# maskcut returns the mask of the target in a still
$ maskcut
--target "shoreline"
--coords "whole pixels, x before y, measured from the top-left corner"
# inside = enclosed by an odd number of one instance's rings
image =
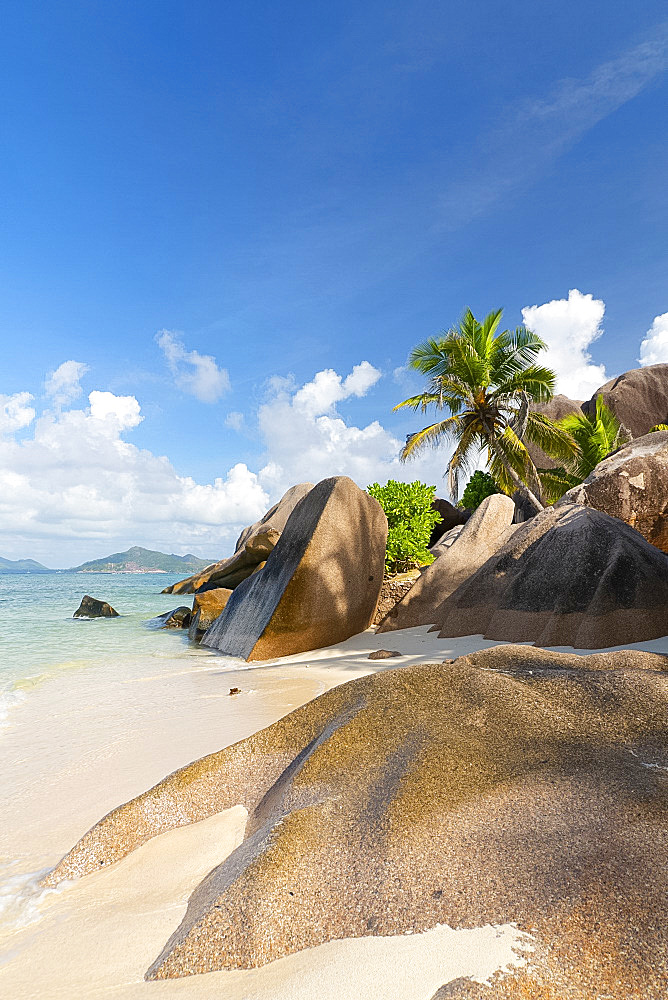
[[[0,734],[8,761],[0,855],[5,866],[0,891],[0,908],[17,885],[25,892],[9,923],[0,924],[0,991],[14,998],[115,995],[131,998],[157,994],[209,997],[233,984],[248,998],[347,997],[347,992],[329,993],[331,969],[346,970],[351,963],[374,974],[356,984],[357,995],[376,996],[374,982],[390,984],[383,970],[396,967],[395,979],[404,961],[439,970],[437,977],[454,968],[453,978],[489,968],[475,963],[490,951],[495,932],[482,928],[469,941],[447,927],[411,936],[412,958],[398,959],[406,939],[371,938],[331,942],[256,970],[188,977],[159,984],[126,977],[144,972],[170,933],[178,924],[191,890],[242,838],[246,811],[239,807],[157,837],[115,865],[54,892],[31,888],[30,877],[55,865],[83,833],[111,809],[152,786],[183,765],[245,738],[330,688],[366,674],[422,662],[438,662],[499,644],[476,635],[443,640],[423,626],[384,634],[367,631],[334,646],[260,663],[247,664],[195,648],[175,647],[175,656],[137,656],[131,675],[119,676],[112,661],[96,671],[60,670],[10,709],[10,726]],[[508,928],[501,933],[500,969],[511,961],[516,939]],[[125,964],[125,941],[132,939],[142,955],[133,972]],[[668,638],[623,646],[668,654]],[[447,978],[426,992],[426,977],[416,994],[406,985],[405,997],[428,1000]],[[367,654],[383,648],[400,651],[401,656],[373,662]],[[83,969],[89,985],[78,994],[76,983]],[[107,955],[91,968],[86,954]],[[447,943],[452,964],[444,967],[443,942]],[[107,946],[90,924],[112,939]],[[79,946],[67,945],[64,927]],[[16,918],[32,921],[16,930]]]

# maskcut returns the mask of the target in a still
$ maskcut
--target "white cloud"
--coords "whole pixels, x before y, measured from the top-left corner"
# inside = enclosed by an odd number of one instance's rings
[[[236,411],[232,411],[225,417],[225,425],[230,428],[236,431],[241,431],[245,422],[243,413]]]
[[[184,391],[194,396],[203,402],[214,403],[230,388],[229,373],[218,366],[213,356],[200,354],[196,350],[188,351],[182,342],[171,331],[163,330],[157,333],[155,337],[156,342],[164,354],[177,385]]]
[[[541,356],[541,360],[557,374],[557,391],[575,399],[588,399],[607,379],[604,365],[592,364],[588,348],[603,332],[601,324],[605,310],[604,302],[593,298],[592,294],[584,294],[573,288],[566,299],[553,300],[544,304],[522,308],[523,323],[544,340],[548,347],[547,353]]]
[[[23,440],[8,438],[0,452],[0,554],[18,557],[35,554],[51,565],[68,565],[134,544],[175,552],[196,551],[209,558],[226,553],[241,526],[256,520],[269,506],[269,498],[255,474],[242,464],[235,465],[222,477],[204,485],[178,473],[166,457],[155,455],[125,440],[123,434],[135,428],[143,418],[135,397],[92,391],[87,409],[47,410],[36,420],[32,436]],[[35,413],[24,406],[31,396],[18,393],[9,409],[12,431],[26,425]]]
[[[35,409],[28,405],[33,400],[33,396],[27,392],[20,392],[10,396],[0,394],[0,434],[12,433],[30,425],[35,417]]]
[[[639,362],[642,367],[660,363],[668,363],[668,312],[655,317],[651,326],[641,344]]]
[[[316,481],[334,475],[347,475],[363,487],[374,481],[384,481],[390,478],[404,480],[440,478],[445,462],[442,454],[428,454],[403,466],[398,457],[402,443],[375,420],[363,428],[347,424],[336,410],[336,403],[353,395],[364,395],[380,377],[380,372],[367,362],[362,362],[345,378],[330,369],[316,373],[311,381],[296,390],[291,382],[274,383],[274,396],[260,407],[258,415],[260,431],[267,449],[267,462],[258,475],[271,493],[281,492],[297,481]]]
[[[88,365],[73,360],[69,360],[64,362],[56,369],[48,375],[45,381],[45,391],[57,407],[69,404],[79,397],[83,392],[80,381],[84,374],[89,371]]]
[[[0,554],[13,558],[32,556],[52,566],[67,566],[136,544],[167,551],[193,551],[212,559],[229,553],[240,528],[258,519],[285,490],[296,482],[346,474],[363,487],[374,481],[421,479],[439,485],[447,457],[445,450],[434,451],[402,466],[398,457],[402,443],[376,420],[362,427],[347,423],[336,409],[337,402],[367,393],[380,377],[378,370],[365,361],[344,377],[332,370],[319,371],[308,383],[298,387],[292,379],[274,378],[258,414],[260,437],[265,453],[258,473],[239,462],[211,483],[199,483],[175,470],[168,458],[140,448],[126,439],[143,419],[137,398],[93,390],[86,408],[50,408],[39,415],[28,438],[8,435],[0,452]],[[35,416],[28,392],[5,398],[6,430],[16,432],[29,425]]]
[[[516,188],[546,168],[598,123],[638,95],[668,68],[668,22],[662,22],[653,29],[651,38],[627,50],[615,59],[597,65],[586,78],[563,78],[542,98],[529,99],[510,109],[502,122],[493,130],[481,136],[471,165],[467,161],[465,177],[448,185],[440,201],[446,227],[455,229],[466,224]]]

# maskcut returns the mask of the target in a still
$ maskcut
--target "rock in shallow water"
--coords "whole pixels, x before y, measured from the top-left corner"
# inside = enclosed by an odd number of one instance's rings
[[[335,938],[415,932],[440,924],[468,927],[515,922],[537,940],[530,971],[517,974],[525,992],[493,992],[493,997],[659,998],[668,974],[668,928],[663,918],[668,902],[668,799],[666,795],[668,691],[668,660],[633,650],[580,657],[515,646],[499,646],[444,664],[423,664],[371,675],[337,687],[244,741],[182,769],[103,819],[58,866],[50,881],[82,874],[119,859],[150,837],[242,802],[250,812],[245,841],[193,893],[183,920],[147,973],[147,978],[168,978],[226,968],[249,968]]]
[[[80,605],[73,615],[74,618],[118,617],[119,613],[109,604],[94,598],[86,594],[82,600]]]

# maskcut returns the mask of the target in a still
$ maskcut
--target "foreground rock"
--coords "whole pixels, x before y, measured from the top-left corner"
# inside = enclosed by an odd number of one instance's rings
[[[668,800],[666,795],[668,683],[666,658],[628,651],[581,657],[503,645],[444,664],[425,664],[374,674],[337,687],[244,741],[187,766],[106,817],[84,837],[53,873],[51,883],[100,869],[164,830],[196,821],[241,802],[250,812],[244,843],[207,876],[191,896],[186,915],[146,974],[152,980],[230,968],[250,968],[336,938],[413,933],[441,924],[470,927],[515,922],[535,939],[530,969],[504,980],[494,997],[659,999],[668,974],[668,879]]]
[[[204,589],[224,588],[233,589],[242,581],[261,569],[266,559],[275,546],[288,519],[297,504],[314,486],[310,483],[302,483],[290,488],[276,505],[270,508],[261,520],[243,530],[238,539],[232,556],[207,567],[199,573],[178,582],[164,589],[162,593],[195,593]]]
[[[380,505],[346,476],[322,480],[303,498],[289,517],[279,541],[270,555],[262,572],[248,580],[235,590],[221,615],[204,635],[201,644],[247,660],[267,659],[331,645],[367,629],[374,617],[383,579],[387,521]]]
[[[119,613],[109,604],[94,598],[85,594],[78,609],[74,612],[73,617],[78,618],[118,617]]]
[[[210,590],[195,595],[189,625],[189,638],[193,640],[200,638],[219,616],[226,605],[233,591],[225,588],[219,588]]]
[[[635,528],[651,543],[668,553],[668,431],[653,433],[637,438],[602,461],[582,484],[568,491],[555,506],[571,503],[585,504],[618,518]]]
[[[459,535],[449,547],[443,549],[440,555],[423,573],[402,599],[388,613],[378,626],[377,631],[383,632],[440,622],[440,609],[447,598],[494,554],[512,530],[511,526],[516,507],[512,499],[503,494],[494,494],[484,499],[464,526]]]
[[[434,621],[441,637],[474,634],[514,642],[532,642],[542,646],[571,646],[575,648],[602,648],[660,638],[668,633],[668,556],[647,542],[637,531],[615,518],[592,508],[571,503],[544,510],[530,521],[517,527],[507,543],[441,605]]]

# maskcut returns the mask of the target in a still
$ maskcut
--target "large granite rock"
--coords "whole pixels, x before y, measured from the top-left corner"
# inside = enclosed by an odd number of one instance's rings
[[[336,938],[415,933],[442,923],[458,928],[514,923],[533,938],[529,967],[503,980],[495,997],[658,999],[668,977],[668,805],[664,777],[668,762],[668,660],[632,650],[581,657],[516,646],[499,646],[443,664],[421,664],[371,675],[334,688],[254,736],[186,767],[106,816],[53,871],[49,883],[99,870],[163,831],[194,822],[241,802],[250,812],[244,842],[202,881],[191,897],[184,918],[146,973],[151,980],[224,969],[254,967]]]
[[[428,547],[430,548],[437,544],[444,534],[456,526],[465,524],[471,515],[471,510],[467,508],[461,508],[457,507],[445,499],[439,498],[435,498],[431,505],[432,509],[438,512],[442,519],[432,530]]]
[[[668,423],[668,364],[658,364],[628,371],[608,381],[594,393],[590,400],[582,405],[583,412],[595,415],[597,396],[601,394],[605,403],[634,438],[646,435],[652,427],[660,423]]]
[[[82,600],[78,609],[74,612],[73,617],[76,618],[118,617],[119,613],[108,603],[92,597],[89,595],[85,595]]]
[[[570,503],[544,510],[527,523],[517,526],[509,540],[441,605],[435,620],[440,637],[474,634],[512,642],[530,642],[545,646],[571,646],[575,648],[602,648],[647,640],[668,635],[668,556],[647,542],[637,531],[616,518],[586,506]]]
[[[635,528],[651,543],[668,553],[668,431],[651,433],[637,438],[602,461],[582,484],[568,491],[555,507],[570,503],[585,504],[618,518]]]
[[[375,614],[371,623],[373,626],[378,625],[395,606],[408,592],[419,578],[421,573],[418,568],[392,577],[384,577],[379,599]]]
[[[338,642],[369,627],[375,612],[383,580],[387,520],[378,502],[361,490],[348,477],[335,477],[321,481],[296,506],[262,572],[242,583],[234,592],[221,615],[203,637],[202,644],[247,660],[267,659],[322,647]]]
[[[291,513],[297,504],[314,486],[310,483],[302,483],[290,488],[276,505],[270,508],[261,520],[243,530],[236,542],[234,555],[209,566],[200,572],[166,588],[161,592],[179,594],[196,593],[202,590],[223,588],[234,589],[238,584],[258,570],[273,549]]]
[[[199,593],[194,596],[189,623],[189,639],[194,640],[199,639],[218,617],[222,612],[233,592],[230,588],[216,588]]]
[[[494,494],[484,499],[464,526],[455,541],[441,552],[437,559],[428,567],[400,601],[392,607],[376,629],[379,633],[438,622],[441,607],[446,599],[493,555],[510,533],[515,507],[513,500],[504,494]]]

